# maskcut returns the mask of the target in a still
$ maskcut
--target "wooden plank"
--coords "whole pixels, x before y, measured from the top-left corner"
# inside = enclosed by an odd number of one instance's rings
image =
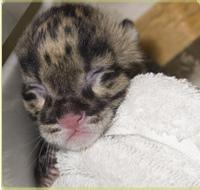
[[[35,3],[31,3],[14,28],[11,33],[6,40],[3,45],[2,52],[2,63],[4,64],[6,60],[11,53],[15,47],[19,38],[22,34],[25,29],[32,20],[34,16],[35,16],[39,9],[42,3],[37,3],[33,2]]]
[[[141,44],[145,51],[151,55],[160,65],[165,65],[171,60],[179,53],[192,43],[196,39],[200,36],[200,5],[197,3],[158,3],[151,9],[147,12],[135,22],[136,27],[138,28],[141,40]]]

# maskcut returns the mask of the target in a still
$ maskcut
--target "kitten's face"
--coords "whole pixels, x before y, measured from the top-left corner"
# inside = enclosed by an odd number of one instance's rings
[[[36,116],[39,123],[39,129],[41,136],[45,138],[47,142],[54,144],[61,148],[73,150],[79,150],[87,147],[97,140],[109,127],[116,110],[122,101],[124,97],[131,78],[142,71],[143,67],[141,60],[141,56],[137,48],[137,45],[133,36],[134,31],[130,31],[130,23],[125,22],[119,23],[106,16],[97,10],[87,6],[79,5],[71,5],[69,4],[58,8],[54,8],[37,19],[27,31],[17,47],[17,51],[22,70],[24,82],[23,94],[25,106],[32,114]]]

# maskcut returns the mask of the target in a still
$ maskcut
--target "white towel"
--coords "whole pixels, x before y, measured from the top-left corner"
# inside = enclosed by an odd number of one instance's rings
[[[113,125],[106,134],[99,139],[92,147],[80,152],[64,152],[60,151],[56,154],[58,162],[57,166],[60,171],[60,176],[52,186],[95,187],[200,187],[200,92],[185,80],[179,80],[159,74],[155,75],[151,74],[139,75],[132,80],[126,98],[119,108],[113,121]]]

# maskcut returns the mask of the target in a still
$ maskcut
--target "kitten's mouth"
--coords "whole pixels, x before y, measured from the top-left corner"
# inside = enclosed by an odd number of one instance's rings
[[[66,135],[66,139],[67,141],[75,138],[79,138],[83,136],[89,136],[90,132],[85,126],[84,128],[85,120],[86,122],[86,117],[85,112],[81,112],[80,114],[69,113],[65,115],[60,119],[58,121],[58,125],[63,131],[67,131]]]
[[[80,127],[84,124],[86,117],[85,112],[81,112],[80,114],[69,113],[65,115],[60,119],[58,121],[59,126],[61,126],[63,128],[72,129],[76,129]]]
[[[64,115],[64,116],[57,120],[57,124],[51,125],[53,126],[45,125],[41,125],[40,128],[40,132],[42,136],[42,137],[46,139],[46,141],[59,147],[60,148],[68,149],[73,150],[79,150],[86,147],[90,146],[101,134],[101,130],[99,131],[94,127],[95,123],[90,123],[91,119],[91,118],[87,116],[84,112],[82,112],[78,114],[70,113]]]

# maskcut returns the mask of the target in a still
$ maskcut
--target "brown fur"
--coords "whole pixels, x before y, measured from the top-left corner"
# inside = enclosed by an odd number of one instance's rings
[[[137,44],[137,40],[134,36],[135,34],[134,27],[128,22],[122,22],[106,14],[95,8],[81,4],[66,4],[59,7],[55,7],[38,17],[26,31],[20,40],[16,49],[21,67],[25,87],[23,91],[24,102],[27,110],[36,116],[40,125],[39,129],[42,136],[46,141],[60,148],[78,150],[88,147],[108,129],[116,111],[126,94],[126,90],[131,80],[134,76],[143,72],[145,67],[142,61],[142,56]],[[83,110],[89,119],[87,125],[97,136],[87,144],[81,143],[77,145],[61,142],[62,134],[56,127],[57,118],[61,118],[65,113],[79,113]]]

